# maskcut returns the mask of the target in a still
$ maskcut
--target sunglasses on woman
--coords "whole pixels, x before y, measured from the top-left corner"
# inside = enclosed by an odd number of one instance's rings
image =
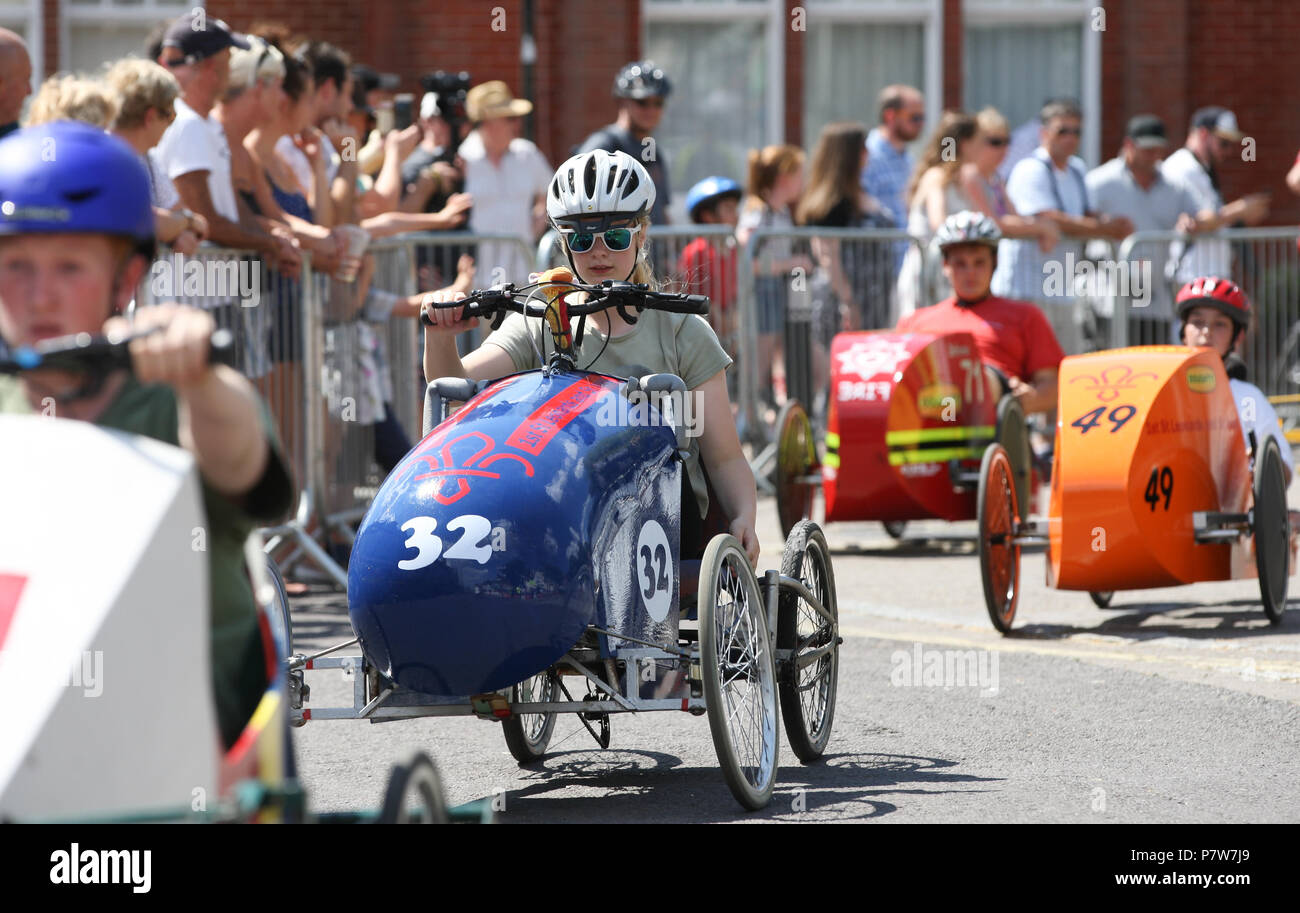
[[[628,228],[617,228],[605,230],[602,235],[606,248],[612,252],[620,252],[625,251],[630,247],[633,235],[640,230],[641,224]],[[591,250],[595,244],[596,233],[590,232],[563,231],[562,235],[569,250],[574,253],[583,253]]]

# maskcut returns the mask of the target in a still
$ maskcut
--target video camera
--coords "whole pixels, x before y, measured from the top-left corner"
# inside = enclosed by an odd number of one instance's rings
[[[458,129],[466,120],[465,102],[472,82],[469,72],[450,73],[440,70],[421,76],[420,83],[425,92],[432,92],[437,94],[441,111],[443,117],[453,129],[453,136],[458,136]]]

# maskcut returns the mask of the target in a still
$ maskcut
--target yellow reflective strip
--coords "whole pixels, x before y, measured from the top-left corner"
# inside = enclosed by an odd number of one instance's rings
[[[897,451],[889,453],[889,465],[894,466],[913,463],[926,463],[945,462],[952,459],[979,458],[983,455],[983,448],[949,448],[945,449],[918,450],[914,451]]]
[[[832,468],[838,468],[840,465],[840,459],[838,454],[828,452],[822,461],[824,466]]]
[[[837,433],[831,432],[826,432],[824,439],[825,445],[829,448],[838,448],[840,445],[840,437]]]
[[[965,440],[978,437],[992,437],[995,433],[995,426],[958,426],[952,427],[912,429],[887,432],[885,437],[887,446],[904,445],[940,441]]]

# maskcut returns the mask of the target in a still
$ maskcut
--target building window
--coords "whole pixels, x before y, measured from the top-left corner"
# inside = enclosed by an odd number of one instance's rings
[[[973,112],[992,104],[1009,120],[1013,129],[1035,119],[1045,99],[1053,97],[1070,97],[1080,102],[1084,117],[1080,154],[1091,167],[1099,164],[1100,134],[1100,33],[1092,29],[1095,2],[1075,0],[968,0],[964,5],[963,98],[966,109]]]
[[[927,119],[933,123],[941,106],[942,66],[941,54],[942,0],[809,0],[804,56],[803,142],[811,150],[826,123],[856,119],[870,128],[877,122],[876,98],[883,87],[899,83],[915,86],[927,96]]]
[[[205,2],[192,0],[62,0],[60,24],[61,33],[59,69],[64,71],[95,73],[106,63],[128,56],[143,56],[145,42],[151,31],[160,23],[169,21],[196,8],[205,7]]]
[[[783,0],[643,0],[644,54],[666,70],[675,87],[655,136],[668,158],[672,195],[670,217],[674,223],[685,223],[684,202],[687,190],[696,182],[711,175],[726,175],[744,183],[747,150],[778,141],[782,131],[784,45],[780,30],[785,20]]]

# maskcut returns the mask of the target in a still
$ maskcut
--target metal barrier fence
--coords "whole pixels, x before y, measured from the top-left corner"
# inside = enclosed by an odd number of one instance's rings
[[[265,532],[268,550],[292,547],[282,563],[289,568],[304,558],[344,588],[347,575],[323,546],[332,538],[347,544],[386,473],[420,437],[424,383],[421,361],[423,337],[410,296],[452,283],[465,255],[490,242],[492,251],[510,248],[529,263],[537,252],[517,237],[450,233],[407,235],[371,244],[374,265],[367,296],[358,295],[358,285],[314,274],[306,254],[299,278],[283,277],[249,252],[205,247],[193,258],[166,255],[157,261],[137,294],[137,304],[171,299],[205,308],[236,335],[237,363],[266,399],[302,495],[293,521]],[[741,248],[727,226],[652,227],[651,263],[667,289],[710,296],[710,321],[737,365],[728,375],[742,440],[754,447],[753,467],[761,489],[767,489],[779,382],[784,380],[785,394],[807,405],[815,426],[823,425],[830,373],[829,347],[836,331],[892,327],[909,300],[931,303],[926,283],[938,262],[920,239],[897,230],[815,228],[756,230]],[[1173,342],[1173,299],[1179,285],[1196,275],[1221,274],[1237,280],[1254,302],[1255,323],[1243,351],[1253,381],[1269,395],[1289,394],[1300,381],[1300,250],[1295,229],[1234,229],[1195,239],[1173,233],[1138,233],[1125,240],[1116,255],[1090,259],[1072,284],[1077,315],[1093,322],[1095,348]],[[463,353],[477,346],[490,330],[485,325],[457,340]],[[492,264],[479,263],[474,286],[491,285]],[[921,268],[895,274],[897,262],[917,260]]]
[[[291,278],[271,269],[253,252],[205,246],[191,258],[164,252],[136,292],[136,307],[171,300],[209,310],[218,326],[232,330],[235,337],[236,365],[265,398],[301,496],[293,519],[262,531],[268,551],[279,551],[286,574],[305,559],[337,585],[346,589],[346,573],[327,548],[331,538],[346,547],[353,541],[354,530],[385,475],[420,437],[423,397],[421,350],[423,335],[409,296],[451,284],[461,255],[475,253],[482,242],[528,254],[528,245],[511,235],[411,234],[372,243],[368,252],[375,258],[367,295],[361,295],[362,282],[347,283],[313,272],[306,252],[300,275]],[[462,337],[462,350],[475,345],[486,329]]]
[[[1229,228],[1211,235],[1190,237],[1170,232],[1141,232],[1124,239],[1116,259],[1121,264],[1148,263],[1155,292],[1148,303],[1131,293],[1135,289],[1116,288],[1112,296],[1114,320],[1110,344],[1115,347],[1170,342],[1178,327],[1171,306],[1179,286],[1197,276],[1210,275],[1233,279],[1252,301],[1253,325],[1247,333],[1242,352],[1251,380],[1268,396],[1292,394],[1300,380],[1300,242],[1296,228]]]

